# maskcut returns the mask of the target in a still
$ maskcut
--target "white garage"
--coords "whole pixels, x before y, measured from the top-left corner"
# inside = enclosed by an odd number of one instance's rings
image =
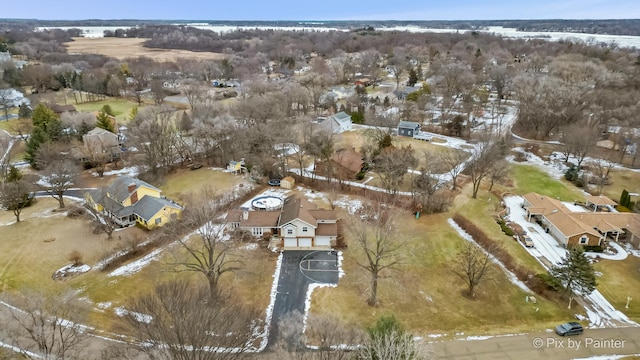
[[[300,238],[298,241],[298,243],[299,247],[303,248],[306,247],[311,247],[312,245],[312,239],[310,238]]]
[[[296,238],[285,238],[284,241],[284,247],[287,248],[294,248],[298,246]]]

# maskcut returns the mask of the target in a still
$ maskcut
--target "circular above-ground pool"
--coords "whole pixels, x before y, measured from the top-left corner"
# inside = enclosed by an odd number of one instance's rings
[[[262,196],[254,199],[251,203],[252,208],[255,210],[270,211],[277,210],[281,208],[283,204],[283,200],[281,198],[274,196]]]

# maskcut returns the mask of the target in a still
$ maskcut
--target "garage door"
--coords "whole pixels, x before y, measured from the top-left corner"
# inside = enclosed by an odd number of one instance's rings
[[[297,247],[297,239],[295,238],[285,238],[284,241],[284,247],[290,248],[293,247]]]
[[[330,237],[317,237],[314,245],[319,247],[321,246],[330,247]]]
[[[312,245],[312,239],[310,238],[300,238],[299,241],[299,247],[311,247]]]

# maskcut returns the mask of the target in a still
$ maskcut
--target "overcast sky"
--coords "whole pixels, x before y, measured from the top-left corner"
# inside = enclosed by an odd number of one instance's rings
[[[436,0],[294,0],[119,0],[5,0],[0,7],[0,18],[75,19],[165,19],[188,20],[445,20],[530,19],[640,19],[640,0]]]

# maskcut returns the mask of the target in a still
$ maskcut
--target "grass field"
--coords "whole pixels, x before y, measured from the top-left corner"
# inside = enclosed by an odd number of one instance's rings
[[[619,261],[609,260],[602,260],[594,266],[595,270],[603,274],[597,278],[598,285],[597,288],[612,304],[617,309],[624,313],[636,322],[640,322],[640,258],[630,255],[627,259]],[[624,309],[627,302],[627,296],[632,298],[629,304],[629,309]]]
[[[73,41],[63,44],[66,46],[69,53],[92,54],[98,54],[116,58],[120,60],[128,58],[144,56],[161,62],[166,61],[176,61],[182,58],[187,58],[201,60],[219,60],[225,58],[224,54],[208,52],[194,52],[185,50],[144,48],[143,43],[149,39],[133,38],[73,38]]]
[[[609,176],[611,183],[610,185],[605,185],[603,189],[603,194],[615,201],[619,201],[621,193],[625,189],[631,193],[640,193],[640,173],[638,172],[626,170],[627,171],[612,170]],[[632,201],[637,201],[639,198],[632,198]]]
[[[536,192],[542,195],[550,196],[565,201],[573,201],[577,199],[583,199],[584,195],[582,195],[580,190],[565,180],[556,180],[541,170],[533,166],[528,165],[512,164],[511,169],[511,176],[514,181],[515,192],[519,194],[525,194],[529,192]]]
[[[93,112],[101,110],[104,105],[109,105],[112,109],[116,117],[121,125],[129,122],[129,116],[131,109],[138,106],[137,102],[119,98],[110,98],[105,100],[93,102],[89,102],[75,105],[74,106],[78,111],[89,112]]]
[[[179,169],[168,177],[160,187],[166,197],[179,201],[184,201],[188,195],[197,193],[206,187],[209,187],[214,190],[222,192],[233,191],[234,185],[246,182],[246,178],[221,171],[217,171],[204,167],[196,170],[190,170],[186,168]]]
[[[394,313],[413,334],[420,336],[432,333],[453,335],[459,332],[467,334],[488,334],[542,330],[560,321],[571,318],[573,314],[564,307],[540,298],[536,306],[525,302],[525,293],[508,281],[503,273],[499,272],[494,280],[484,282],[479,286],[477,298],[472,301],[461,294],[465,286],[452,271],[452,264],[458,248],[464,242],[447,223],[448,214],[423,216],[418,220],[405,211],[399,221],[399,237],[403,242],[403,261],[399,271],[385,273],[379,289],[381,306],[373,309],[365,304],[368,287],[367,274],[355,263],[362,255],[358,250],[358,244],[349,243],[349,249],[345,252],[343,265],[346,275],[341,279],[338,287],[319,289],[314,292],[312,313],[331,315],[355,326],[370,326],[381,314]]]

